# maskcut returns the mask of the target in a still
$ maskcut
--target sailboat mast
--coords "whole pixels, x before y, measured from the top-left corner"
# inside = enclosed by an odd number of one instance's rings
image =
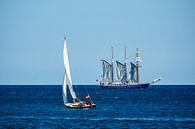
[[[114,80],[114,76],[113,72],[114,72],[113,68],[114,56],[113,47],[111,47],[112,56],[111,61],[111,79],[112,83]]]

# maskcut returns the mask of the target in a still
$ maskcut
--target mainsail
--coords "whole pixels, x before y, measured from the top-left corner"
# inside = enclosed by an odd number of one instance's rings
[[[66,79],[68,81],[68,85],[70,92],[71,95],[74,101],[77,97],[76,98],[76,94],[73,89],[71,77],[70,73],[70,69],[68,56],[67,47],[66,38],[64,41],[64,51],[63,52],[64,60],[65,74],[64,79],[63,90],[64,104],[67,98],[66,87]]]
[[[117,66],[116,70],[117,68],[116,72],[117,70],[117,79],[124,83],[127,81],[127,75],[126,68],[126,64],[127,63],[123,64],[118,61],[116,61]]]
[[[133,63],[131,61],[131,69],[130,73],[131,77],[131,82],[138,82],[138,79],[137,74],[138,76],[137,69],[138,67]]]
[[[103,76],[102,74],[103,81],[107,81],[112,82],[113,80],[113,65],[108,63],[108,62],[104,60],[100,60],[102,61],[103,72]]]
[[[64,106],[67,102],[67,95],[66,86],[67,88],[66,83],[66,74],[64,75],[64,79],[63,88],[62,86],[63,92],[62,90],[63,94],[63,98]]]

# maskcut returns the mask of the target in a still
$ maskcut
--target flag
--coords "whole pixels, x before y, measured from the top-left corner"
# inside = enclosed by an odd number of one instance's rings
[[[91,97],[89,96],[88,94],[85,98],[87,99]]]

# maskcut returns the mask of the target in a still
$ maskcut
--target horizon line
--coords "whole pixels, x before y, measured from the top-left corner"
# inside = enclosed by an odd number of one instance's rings
[[[41,83],[39,84],[0,84],[0,86],[15,86],[13,85],[18,86],[30,86],[35,85],[45,86],[49,85],[47,86],[58,85],[64,85],[62,84],[45,84]],[[160,84],[156,83],[158,84],[150,84],[153,85],[195,85],[195,83],[179,83],[181,84],[176,83],[172,83],[168,84],[169,83]],[[73,84],[73,86],[75,86],[82,85],[80,86],[87,85],[85,86],[93,85],[97,85],[97,86],[100,84]]]

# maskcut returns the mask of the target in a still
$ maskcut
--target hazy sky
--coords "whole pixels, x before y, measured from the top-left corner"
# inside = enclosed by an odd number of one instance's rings
[[[100,59],[104,58],[109,61],[111,57],[111,46],[114,46],[114,58],[122,62],[124,54],[123,50],[125,45],[127,48],[127,56],[130,61],[134,61],[136,46],[140,49],[143,62],[142,65],[140,79],[144,82],[150,81],[161,76],[164,79],[158,84],[190,84],[195,83],[195,0],[102,0],[93,1],[91,0],[14,0],[0,0],[0,84],[62,84],[64,72],[63,59],[63,45],[64,35],[68,36],[67,37],[69,56],[72,78],[74,84],[96,84],[96,79],[99,78],[102,71]]]

